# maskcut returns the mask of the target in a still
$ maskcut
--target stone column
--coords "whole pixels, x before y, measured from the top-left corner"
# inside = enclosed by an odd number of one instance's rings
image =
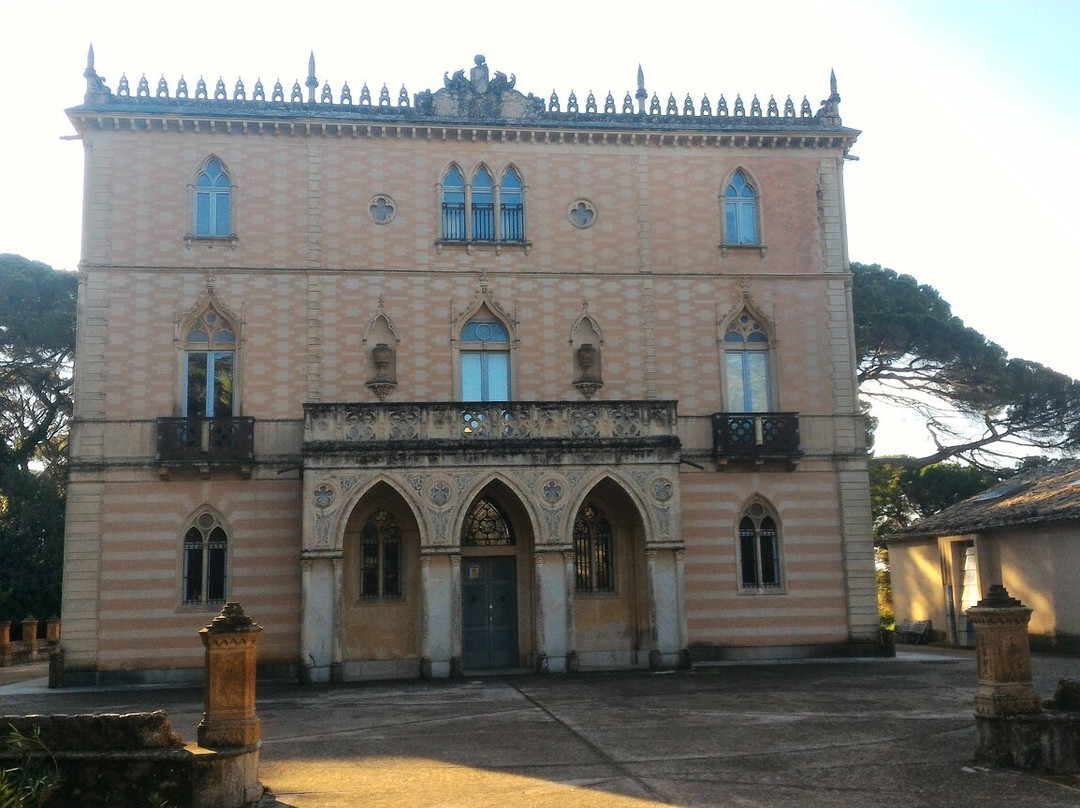
[[[1004,586],[993,584],[985,598],[966,612],[975,630],[978,671],[978,686],[975,697],[975,712],[977,717],[994,718],[1041,713],[1042,709],[1040,696],[1032,684],[1028,626],[1032,610],[1010,596]]]
[[[462,555],[453,552],[450,556],[450,603],[451,607],[450,642],[451,653],[450,666],[450,675],[460,675],[463,668],[462,609],[462,593],[461,570]]]
[[[47,642],[49,646],[58,646],[60,641],[61,625],[60,617],[52,616],[47,620]]]
[[[576,671],[578,667],[576,647],[575,613],[576,581],[575,556],[573,550],[564,550],[562,554],[564,577],[564,587],[566,607],[565,628],[566,667],[568,671]]]
[[[31,615],[25,618],[22,622],[22,633],[23,643],[28,652],[30,662],[36,661],[37,651],[37,637],[38,619]]]
[[[205,714],[197,729],[198,745],[210,749],[256,747],[260,738],[260,723],[255,710],[255,682],[258,635],[263,630],[244,613],[240,603],[227,602],[217,617],[198,633],[205,647]]]
[[[11,653],[10,634],[11,621],[0,621],[0,666],[6,666],[10,664]]]
[[[331,656],[330,677],[331,681],[339,682],[343,680],[343,576],[344,558],[335,556],[331,559],[332,573],[332,587],[333,607],[331,633]]]

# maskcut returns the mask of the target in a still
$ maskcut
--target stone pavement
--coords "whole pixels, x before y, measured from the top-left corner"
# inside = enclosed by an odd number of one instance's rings
[[[819,808],[896,805],[908,808],[1080,808],[1080,777],[1046,778],[977,766],[972,762],[975,734],[972,708],[977,669],[971,651],[903,648],[897,660],[722,665],[677,673],[595,673],[566,676],[490,676],[443,681],[326,686],[261,685],[257,704],[263,724],[260,777],[270,790],[260,808],[328,808],[364,806],[569,806],[631,808],[660,805]],[[168,710],[175,731],[192,740],[203,709],[201,690],[156,688],[47,690],[44,678],[0,685],[0,713]],[[1048,697],[1061,676],[1080,677],[1080,658],[1036,654],[1032,662],[1037,688]]]

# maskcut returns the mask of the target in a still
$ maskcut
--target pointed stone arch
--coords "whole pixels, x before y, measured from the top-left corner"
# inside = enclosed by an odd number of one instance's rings
[[[397,386],[398,351],[400,337],[394,323],[385,311],[383,300],[380,296],[376,312],[368,320],[363,339],[367,364],[366,385],[381,401]]]
[[[177,314],[174,320],[174,414],[191,417],[215,416],[220,417],[238,416],[243,412],[242,397],[243,323],[242,318],[227,307],[217,296],[214,277],[208,274],[205,288],[192,308]]]
[[[570,328],[569,342],[571,349],[573,385],[588,399],[603,385],[602,367],[604,339],[598,321],[589,313],[588,302],[583,299],[581,313]]]
[[[518,339],[518,322],[499,303],[488,287],[486,279],[481,277],[479,292],[460,314],[451,319],[451,347],[453,354],[453,372],[454,394],[459,400],[498,400],[514,398]],[[490,364],[498,375],[495,387],[500,392],[490,394],[481,381],[478,389],[474,382],[475,373],[484,374],[484,367]],[[484,323],[493,324],[482,331],[470,327],[470,323],[479,325]]]

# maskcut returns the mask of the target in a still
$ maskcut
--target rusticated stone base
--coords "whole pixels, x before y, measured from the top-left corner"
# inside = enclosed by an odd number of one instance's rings
[[[1047,712],[1034,715],[1019,715],[1003,717],[976,716],[978,738],[976,749],[976,760],[994,765],[1050,774],[1069,774],[1080,773],[1080,714]]]

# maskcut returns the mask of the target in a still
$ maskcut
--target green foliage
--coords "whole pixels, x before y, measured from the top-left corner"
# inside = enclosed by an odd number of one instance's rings
[[[60,787],[62,779],[56,761],[37,733],[25,735],[8,724],[8,731],[0,741],[0,745],[6,754],[16,756],[17,765],[0,770],[0,808],[34,808],[48,804],[49,797]]]
[[[1017,447],[1033,448],[1045,453],[1080,449],[1080,382],[1043,366],[1023,359],[1010,359],[1002,348],[962,322],[934,288],[880,266],[853,263],[853,307],[858,377],[861,395],[871,399],[887,399],[923,414],[937,451],[919,460],[923,466],[954,458],[991,470],[1014,458]]]
[[[0,619],[18,621],[31,614],[43,620],[59,613],[62,559],[65,460],[75,335],[77,276],[15,255],[4,254],[0,256]]]
[[[874,518],[874,534],[876,543],[884,542],[889,535],[908,526],[915,519],[931,515],[987,489],[1002,479],[1004,474],[990,472],[976,467],[954,463],[939,463],[923,466],[919,459],[903,456],[872,459],[870,465],[871,506]]]

